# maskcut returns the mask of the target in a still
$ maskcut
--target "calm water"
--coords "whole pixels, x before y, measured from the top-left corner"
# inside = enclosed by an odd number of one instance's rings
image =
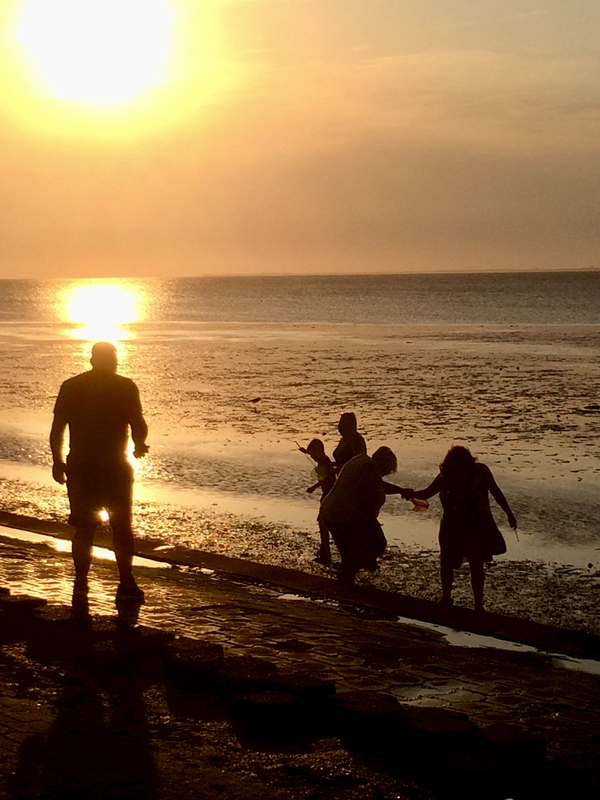
[[[148,323],[223,322],[253,323],[281,323],[436,324],[444,325],[469,324],[515,325],[550,324],[596,325],[599,321],[600,303],[600,271],[591,272],[510,273],[347,276],[304,276],[213,278],[120,281],[119,285],[141,295],[141,313]],[[27,281],[10,280],[1,282],[0,322],[65,324],[65,296],[76,286],[97,283],[82,281]]]
[[[140,522],[142,533],[169,540],[182,539],[194,546],[207,546],[206,537],[194,532],[193,515],[200,510],[260,519],[313,531],[318,501],[304,492],[312,481],[311,466],[295,446],[319,435],[330,452],[337,441],[336,423],[342,410],[355,410],[371,451],[384,442],[399,454],[398,483],[422,487],[435,475],[437,465],[452,442],[464,443],[493,470],[520,520],[520,543],[509,537],[509,555],[585,564],[599,561],[600,479],[600,272],[519,274],[267,277],[123,281],[111,289],[111,283],[0,281],[0,476],[4,509],[45,516],[61,516],[66,510],[64,490],[50,481],[47,439],[54,400],[61,380],[87,368],[91,341],[106,338],[118,341],[122,372],[138,382],[151,431],[149,458],[140,464],[137,485],[138,503],[154,506],[155,512]],[[415,515],[410,505],[394,497],[386,503],[385,528],[391,542],[434,546],[440,508],[433,502],[430,512]]]

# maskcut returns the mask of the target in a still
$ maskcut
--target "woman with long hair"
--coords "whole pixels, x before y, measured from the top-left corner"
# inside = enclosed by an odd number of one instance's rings
[[[510,527],[516,529],[517,521],[504,495],[498,486],[489,468],[477,461],[466,447],[454,446],[449,450],[440,466],[440,472],[428,488],[412,493],[415,499],[427,499],[439,493],[443,511],[439,532],[442,593],[442,603],[452,605],[453,573],[465,559],[470,564],[471,580],[476,612],[483,612],[484,563],[492,560],[493,556],[506,552],[506,543],[492,515],[489,503],[489,493],[506,513]]]

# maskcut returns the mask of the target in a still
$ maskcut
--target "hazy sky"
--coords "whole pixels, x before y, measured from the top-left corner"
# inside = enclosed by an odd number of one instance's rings
[[[47,8],[55,5],[59,28],[36,12],[34,0],[0,0],[0,182],[0,277],[93,277],[303,272],[360,272],[585,268],[598,266],[600,187],[600,6],[587,0],[201,0],[120,0],[120,6],[131,5],[135,25],[122,53],[111,39],[116,23],[95,18],[86,33],[67,0],[43,0]],[[144,6],[159,18],[159,32],[139,9]],[[128,95],[114,100],[115,88]],[[113,3],[103,0],[109,16]]]

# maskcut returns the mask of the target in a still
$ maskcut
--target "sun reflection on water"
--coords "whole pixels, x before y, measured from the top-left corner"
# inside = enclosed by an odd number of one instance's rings
[[[77,325],[70,333],[76,338],[91,341],[107,341],[116,342],[130,338],[131,332],[127,326],[141,320],[144,298],[140,289],[114,282],[115,283],[80,283],[69,288],[64,299],[65,310],[68,321]]]

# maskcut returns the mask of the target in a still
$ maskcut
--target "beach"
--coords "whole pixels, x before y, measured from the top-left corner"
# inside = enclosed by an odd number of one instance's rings
[[[205,542],[204,551],[267,565],[286,568],[321,577],[336,577],[339,563],[335,549],[332,569],[314,563],[314,554],[318,545],[318,535],[231,515],[227,518],[219,515],[194,513],[187,509],[164,508],[147,504],[137,507],[137,536],[144,546],[152,545],[156,557],[170,556],[177,550],[186,550],[186,531],[195,543],[200,535]],[[597,602],[600,572],[592,566],[580,567],[553,562],[514,559],[507,554],[486,567],[485,607],[488,612],[600,636],[600,608]],[[381,559],[377,573],[360,572],[356,582],[357,586],[370,586],[420,599],[438,602],[441,598],[439,571],[439,556],[437,550],[414,547],[402,548],[392,544]],[[14,561],[0,562],[0,577],[16,590],[32,594],[36,589],[34,554],[25,549],[16,569]],[[468,565],[464,564],[455,575],[454,602],[458,608],[472,609],[473,604]],[[159,526],[156,517],[163,517],[167,512],[170,524],[182,531],[177,545],[164,544],[164,540],[152,534]],[[72,574],[70,565],[66,565],[60,581],[52,589],[56,597],[66,603],[70,602]],[[59,541],[60,552],[70,548],[68,542]],[[110,543],[110,532],[107,528],[104,539]],[[199,552],[198,547],[187,547],[189,552]],[[65,518],[58,514],[55,521],[63,522]],[[195,571],[182,565],[184,571]],[[20,503],[21,514],[26,504]],[[13,536],[19,534],[3,530]]]
[[[260,580],[248,562],[227,557],[216,569],[175,567],[142,558],[136,565],[137,577],[147,596],[136,626],[128,627],[114,616],[115,567],[102,552],[94,562],[90,592],[93,616],[85,621],[72,616],[68,607],[69,566],[68,543],[0,527],[0,614],[3,622],[0,658],[0,705],[4,711],[0,741],[0,791],[3,796],[56,797],[76,789],[96,798],[110,792],[124,798],[214,796],[295,798],[299,797],[353,798],[512,797],[598,796],[598,712],[594,702],[598,681],[598,638],[524,622],[518,618],[442,611],[437,604],[351,587],[329,580],[311,581],[304,571],[278,570],[283,582]]]
[[[330,454],[338,440],[337,421],[342,411],[354,410],[371,452],[384,443],[396,452],[400,466],[393,482],[421,489],[432,480],[448,447],[460,442],[491,468],[519,520],[518,541],[497,507],[495,512],[509,549],[488,571],[487,594],[489,607],[583,629],[597,625],[592,598],[599,564],[600,417],[597,390],[600,375],[597,273],[507,276],[387,276],[319,278],[122,282],[119,289],[150,298],[144,317],[113,326],[123,372],[138,383],[150,429],[148,458],[136,463],[135,533],[167,548],[177,545],[315,571],[318,499],[304,491],[314,480],[311,462],[296,449],[317,435]],[[66,491],[51,480],[48,438],[54,400],[62,379],[88,368],[90,343],[103,331],[69,319],[63,301],[67,292],[94,282],[9,282],[0,309],[0,486],[1,510],[64,522],[68,514]],[[439,596],[437,533],[441,510],[437,499],[424,514],[396,496],[387,501],[381,516],[389,547],[378,575],[362,574],[361,580],[434,600]],[[467,570],[455,590],[458,603],[470,603]]]

